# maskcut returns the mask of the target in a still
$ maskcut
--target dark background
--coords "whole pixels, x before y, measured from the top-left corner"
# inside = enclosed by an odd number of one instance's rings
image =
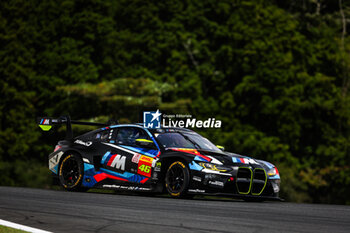
[[[36,124],[35,119],[39,116],[58,116],[69,113],[73,119],[105,122],[112,117],[122,123],[139,121],[142,111],[159,109],[163,112],[189,114],[204,120],[211,117],[222,120],[222,129],[198,130],[206,137],[230,151],[270,161],[278,166],[282,180],[281,196],[290,201],[350,204],[350,136],[350,99],[349,95],[350,79],[350,47],[349,43],[350,1],[332,0],[242,0],[220,1],[214,0],[172,1],[90,0],[73,1],[5,0],[0,2],[0,185],[40,187],[50,187],[50,173],[47,167],[47,155],[52,151],[57,140],[64,137],[64,128],[60,127],[43,133]],[[76,135],[91,128],[75,127]]]

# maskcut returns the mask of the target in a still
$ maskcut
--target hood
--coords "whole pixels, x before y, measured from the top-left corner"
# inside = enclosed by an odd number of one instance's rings
[[[194,156],[194,160],[200,162],[207,162],[222,165],[226,165],[230,166],[234,165],[241,166],[248,166],[264,168],[267,171],[274,167],[271,163],[261,160],[256,159],[246,156],[241,155],[234,153],[224,151],[220,152],[216,152],[199,149],[176,148],[171,148],[171,150],[185,153]]]

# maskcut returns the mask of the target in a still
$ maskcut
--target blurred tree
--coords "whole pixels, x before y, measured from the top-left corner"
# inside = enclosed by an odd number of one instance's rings
[[[187,107],[192,101],[188,99],[179,99],[170,103],[163,102],[161,97],[165,94],[175,89],[177,85],[170,85],[166,83],[162,83],[148,79],[120,78],[112,81],[106,81],[95,84],[80,84],[58,87],[58,89],[64,92],[67,97],[57,108],[57,112],[69,112],[73,117],[80,118],[107,116],[113,119],[123,119],[129,123],[142,121],[142,112],[148,110],[161,109],[172,112],[175,109],[185,112],[187,111]],[[85,106],[94,106],[88,108]]]

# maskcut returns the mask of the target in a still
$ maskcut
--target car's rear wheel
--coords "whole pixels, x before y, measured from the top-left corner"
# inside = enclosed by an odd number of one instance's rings
[[[181,161],[176,161],[171,164],[167,170],[165,178],[165,186],[168,193],[173,197],[185,197],[186,195],[189,184],[190,174],[188,169],[186,165]]]
[[[60,163],[59,172],[59,179],[60,183],[66,190],[73,191],[85,191],[85,189],[81,187],[81,182],[82,184],[84,170],[83,169],[83,163],[81,157],[77,155],[73,154],[70,154],[63,158],[62,162]]]

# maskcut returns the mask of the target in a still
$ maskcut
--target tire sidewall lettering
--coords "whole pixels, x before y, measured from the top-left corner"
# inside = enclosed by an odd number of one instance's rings
[[[77,159],[75,155],[69,154],[63,159],[60,165],[59,174],[59,176],[60,182],[65,189],[72,189],[76,188],[78,184],[79,184],[82,179],[83,175],[82,174],[81,165]],[[67,184],[63,183],[61,179],[62,175],[62,171],[63,167],[67,160],[70,160],[68,159],[73,159],[77,162],[79,171],[79,176],[77,180],[74,184],[69,187],[68,186]]]
[[[171,168],[177,165],[183,169],[184,177],[184,187],[178,192],[172,192],[169,190],[169,186],[166,180],[165,184],[166,188],[167,189],[169,194],[173,197],[178,197],[183,196],[185,192],[186,192],[188,187],[188,183],[189,177],[190,175],[188,169],[186,172],[186,167],[183,162],[179,161],[176,161],[171,164],[167,170],[167,174],[169,172]]]

